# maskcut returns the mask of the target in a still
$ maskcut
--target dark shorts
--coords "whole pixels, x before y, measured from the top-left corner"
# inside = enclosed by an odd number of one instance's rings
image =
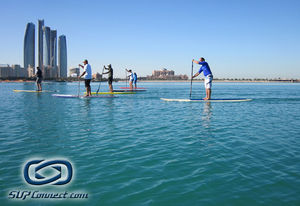
[[[112,84],[113,80],[112,76],[111,78],[110,76],[108,79],[108,84]]]
[[[42,77],[37,77],[36,82],[37,84],[41,84],[42,80]]]
[[[90,85],[91,79],[85,79],[85,87],[90,87]]]

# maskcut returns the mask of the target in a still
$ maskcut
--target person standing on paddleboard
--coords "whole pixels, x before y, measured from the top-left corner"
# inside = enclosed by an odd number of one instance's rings
[[[133,76],[133,82],[136,90],[137,88],[137,75],[134,71]]]
[[[205,77],[205,81],[204,81],[206,92],[206,98],[205,96],[204,100],[208,100],[211,99],[211,89],[213,77],[212,73],[208,64],[202,56],[199,61],[194,60],[194,58],[192,61],[197,64],[201,65],[201,66],[198,72],[194,75],[191,77],[194,78],[196,77],[202,72],[202,70]]]
[[[91,88],[90,84],[92,77],[92,72],[90,64],[88,64],[88,60],[84,60],[83,63],[84,65],[79,64],[79,68],[80,67],[84,69],[84,71],[78,78],[80,79],[83,75],[85,80],[86,93],[87,95],[85,96],[91,96]]]
[[[108,67],[107,69],[104,65],[104,69],[109,70],[106,72],[102,74],[108,74],[108,80],[109,88],[111,93],[113,92],[113,88],[112,84],[113,80],[113,67],[112,69],[111,64],[110,64],[106,67]]]
[[[42,77],[42,72],[40,68],[38,66],[37,68],[36,77],[37,91],[42,91],[42,84],[41,86],[43,75]]]
[[[133,83],[134,79],[133,75],[132,70],[127,70],[126,68],[126,71],[130,74],[128,75],[129,79],[130,90],[133,90]]]

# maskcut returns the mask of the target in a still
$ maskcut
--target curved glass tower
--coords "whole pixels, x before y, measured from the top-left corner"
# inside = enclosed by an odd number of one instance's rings
[[[24,69],[27,70],[29,66],[33,68],[35,68],[35,25],[32,23],[28,23],[26,27],[26,29],[24,39]]]
[[[49,66],[50,64],[50,27],[43,27],[43,63],[45,66]]]
[[[51,77],[53,78],[57,78],[59,76],[57,70],[57,31],[55,30],[51,30],[50,33],[50,59],[51,73]]]
[[[66,36],[64,35],[60,35],[58,41],[58,73],[59,77],[65,78],[66,76],[67,78],[67,53]]]
[[[51,67],[56,68],[57,64],[57,31],[55,30],[51,30],[50,33],[50,63]]]

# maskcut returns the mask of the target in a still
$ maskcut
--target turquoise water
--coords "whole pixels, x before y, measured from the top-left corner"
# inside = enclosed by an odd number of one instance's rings
[[[252,102],[228,103],[174,102],[164,102],[159,98],[189,98],[189,83],[143,83],[138,86],[148,88],[147,92],[131,95],[120,95],[116,98],[100,99],[65,99],[52,97],[50,93],[13,93],[12,89],[34,89],[34,83],[0,83],[0,205],[149,205],[300,205],[300,84],[250,83],[214,83],[213,88],[213,96],[217,98],[253,98]],[[46,159],[65,158],[73,164],[74,176],[71,182],[64,186],[31,186],[24,181],[22,169],[25,162],[33,158],[42,158]],[[8,195],[11,190],[66,191],[76,191],[88,193],[88,200],[9,200]],[[63,94],[77,94],[77,83],[44,83],[44,89],[57,90]],[[204,95],[203,83],[194,83],[193,88],[193,97],[200,98]],[[91,89],[96,90],[99,84],[93,83]],[[101,88],[107,90],[107,84],[102,83]],[[119,82],[114,88],[125,85]]]

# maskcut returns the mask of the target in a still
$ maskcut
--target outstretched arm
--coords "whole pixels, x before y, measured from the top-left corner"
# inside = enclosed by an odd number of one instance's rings
[[[85,76],[86,71],[85,71],[77,78],[81,78],[84,74]]]
[[[193,59],[192,61],[197,64],[202,65],[203,65],[203,63],[205,62],[197,61]]]
[[[191,77],[193,78],[197,77],[200,73],[198,71],[196,74]]]
[[[193,59],[192,62],[197,63],[195,64],[199,64],[199,61],[197,61]]]

